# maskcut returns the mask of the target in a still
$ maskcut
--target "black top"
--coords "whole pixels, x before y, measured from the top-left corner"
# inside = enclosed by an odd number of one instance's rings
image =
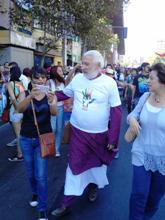
[[[134,78],[133,85],[136,86],[135,97],[135,98],[140,97],[144,94],[144,93],[149,91],[148,82],[148,80],[149,76],[145,76],[145,75],[140,74],[138,75]]]
[[[35,99],[33,99],[34,106],[36,114],[38,124],[39,128],[40,134],[44,134],[52,131],[50,119],[51,114],[50,113],[50,108],[48,104],[47,98],[46,96],[41,100],[39,101]],[[34,122],[34,118],[31,104],[30,103],[28,107],[26,110],[23,114],[23,119],[21,127],[21,132],[19,133],[23,136],[31,138],[35,138],[38,137],[37,130]],[[25,95],[28,96],[28,91],[25,91]]]

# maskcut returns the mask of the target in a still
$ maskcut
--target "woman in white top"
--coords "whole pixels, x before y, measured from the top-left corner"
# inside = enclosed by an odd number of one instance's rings
[[[54,130],[56,138],[56,157],[59,157],[60,155],[61,142],[63,134],[63,127],[64,123],[63,119],[64,115],[64,103],[65,102],[61,101],[57,103],[57,116],[51,116],[51,121],[52,129]],[[47,82],[50,87],[51,91],[55,92],[56,91],[63,91],[63,90],[65,86],[65,81],[63,75],[63,71],[61,67],[59,66],[55,66],[51,68],[50,73],[50,80]]]
[[[165,193],[165,64],[158,63],[152,67],[149,79],[149,85],[150,93],[145,93],[140,99],[138,104],[128,117],[128,121],[133,131],[138,135],[133,144],[132,151],[133,177],[132,190],[130,201],[130,213],[129,220],[147,220],[151,219],[159,207],[159,203],[161,199]]]
[[[20,80],[21,71],[19,67],[17,66],[15,66],[10,69],[11,78],[10,76],[10,81],[7,86],[7,89],[9,94],[11,106],[10,109],[10,122],[11,122],[14,129],[15,134],[17,139],[17,155],[13,156],[15,157],[8,158],[8,160],[13,162],[22,161],[23,159],[22,152],[20,148],[19,139],[20,132],[23,115],[22,113],[18,113],[17,108],[17,106],[20,100],[19,101],[20,95],[23,91],[24,93],[24,88],[22,83]]]

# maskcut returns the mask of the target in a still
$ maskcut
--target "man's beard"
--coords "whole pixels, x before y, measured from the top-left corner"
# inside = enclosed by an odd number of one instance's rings
[[[96,77],[98,75],[98,71],[96,71],[92,73],[90,73],[83,71],[84,74],[87,79],[91,79]]]

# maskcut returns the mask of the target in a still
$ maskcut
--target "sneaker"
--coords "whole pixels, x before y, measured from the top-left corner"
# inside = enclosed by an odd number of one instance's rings
[[[11,147],[13,147],[17,145],[17,139],[14,139],[14,140],[7,144],[6,145],[6,146]]]
[[[69,214],[70,210],[68,207],[66,207],[62,206],[62,207],[56,209],[51,212],[52,215],[58,217],[64,216],[68,214]]]
[[[48,220],[47,215],[45,211],[42,211],[38,213],[38,220]]]
[[[95,187],[89,188],[88,195],[88,200],[91,202],[95,202],[98,196],[98,187],[97,186]]]
[[[56,157],[60,157],[61,155],[58,151],[56,154]]]
[[[117,159],[119,158],[119,152],[117,152],[114,158]]]
[[[21,157],[15,156],[7,159],[11,162],[19,162],[23,161],[23,156]]]
[[[38,196],[37,195],[33,195],[32,198],[32,199],[29,203],[31,207],[36,207],[38,204]]]

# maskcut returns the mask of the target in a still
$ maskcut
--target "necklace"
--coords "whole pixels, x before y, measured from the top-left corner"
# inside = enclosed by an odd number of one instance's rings
[[[156,103],[160,103],[160,98],[155,96],[154,100],[155,100]]]
[[[164,100],[164,96],[163,99],[161,95],[161,97],[154,95],[154,101],[157,103],[162,103],[160,102]],[[161,98],[162,98],[162,99],[161,100]]]

